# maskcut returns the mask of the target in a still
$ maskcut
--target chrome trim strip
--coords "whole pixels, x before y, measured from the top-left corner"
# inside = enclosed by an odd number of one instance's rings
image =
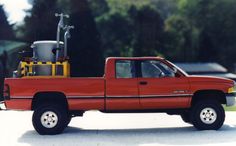
[[[167,95],[149,95],[137,96],[139,95],[135,96],[120,95],[110,96],[106,96],[106,98],[164,98],[171,97],[169,98],[174,97],[186,97],[193,96],[193,94],[171,94]],[[105,98],[105,96],[84,96],[78,95],[80,96],[67,96],[68,99],[80,99],[85,98],[83,99],[92,98]],[[31,99],[34,97],[30,96],[11,96],[10,99]]]
[[[136,96],[132,95],[134,96],[130,95],[132,96],[124,95],[119,95],[111,96],[107,95],[106,97],[111,98],[138,98],[140,96],[138,95]]]
[[[66,97],[70,99],[73,98],[73,99],[80,98],[104,98],[104,96],[68,96]]]
[[[167,95],[147,95],[139,96],[142,98],[157,97],[180,97],[193,96],[193,94],[171,94]]]
[[[32,99],[34,97],[32,96],[10,96],[10,99]]]
[[[94,95],[96,96],[90,95],[92,96],[80,95],[75,95],[73,96],[66,96],[69,97],[103,97],[105,96],[100,96]]]
[[[104,96],[67,96],[67,98],[76,98],[74,99],[79,98],[104,98]],[[10,99],[31,99],[34,97],[30,96],[11,96]]]
[[[111,96],[107,96],[107,98],[164,98],[171,97],[169,98],[174,97],[172,98],[177,97],[189,97],[194,95],[192,94],[170,94],[168,95],[149,95],[137,96],[139,95],[135,96],[131,96],[121,95]]]

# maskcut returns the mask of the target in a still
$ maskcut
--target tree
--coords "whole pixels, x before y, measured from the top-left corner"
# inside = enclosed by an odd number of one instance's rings
[[[56,39],[56,35],[58,20],[58,19],[60,19],[55,17],[55,13],[59,13],[61,11],[58,6],[57,1],[58,0],[49,0],[51,1],[45,0],[36,0],[32,1],[33,8],[27,12],[30,14],[24,18],[25,23],[22,29],[23,33],[24,31],[23,36],[24,40],[29,41],[27,42],[32,42],[36,40],[54,40]]]
[[[97,23],[98,29],[101,33],[102,46],[104,51],[105,51],[105,56],[131,56],[133,52],[131,43],[133,38],[133,26],[129,17],[127,17],[121,14],[116,12],[117,13],[108,13],[104,14],[97,19]]]
[[[4,51],[3,54],[0,55],[0,101],[4,100],[2,99],[3,95],[4,82],[5,76],[6,78],[8,74],[6,73],[8,73],[7,66],[7,56],[8,58],[6,51]]]
[[[68,53],[70,57],[71,69],[71,76],[101,76],[103,73],[103,68],[104,62],[103,53],[101,49],[100,35],[96,28],[96,25],[90,9],[87,0],[70,0],[70,24],[75,26],[75,29],[71,31],[71,38],[69,41]]]
[[[198,44],[199,48],[198,58],[201,61],[216,61],[223,64],[232,69],[232,65],[236,60],[235,56],[236,52],[235,48],[236,46],[235,37],[236,39],[236,29],[235,25],[236,21],[235,17],[236,17],[236,0],[219,0],[215,1],[209,0],[190,0],[186,1],[184,0],[180,0],[179,6],[180,8],[180,12],[198,29],[199,33],[198,40],[199,40]]]
[[[173,15],[168,18],[165,23],[165,37],[166,35],[165,42],[165,47],[164,54],[165,54],[167,58],[171,58],[172,60],[180,62],[185,61],[193,61],[196,59],[197,47],[197,43],[199,42],[196,42],[198,35],[198,31],[191,24],[187,18],[178,14],[177,15]]]
[[[12,25],[9,24],[7,20],[7,18],[2,5],[0,5],[0,40],[11,40],[15,38],[14,35],[12,28]]]
[[[0,40],[10,40],[15,39],[15,37],[12,29],[12,25],[9,24],[7,20],[7,18],[2,5],[0,5]],[[4,100],[2,99],[1,98],[2,97],[3,97],[4,78],[7,76],[7,55],[6,51],[3,51],[3,54],[0,54],[0,95],[0,100]]]
[[[109,9],[100,15],[96,15],[96,20],[99,32],[101,33],[102,42],[103,44],[103,48],[105,52],[105,56],[145,56],[150,55],[154,56],[157,55],[161,48],[162,42],[161,43],[163,28],[163,20],[159,13],[157,9],[151,5],[151,0],[144,1],[138,0],[123,1],[107,0],[108,5]]]
[[[134,42],[133,46],[134,50],[134,56],[154,56],[158,54],[158,51],[162,50],[161,49],[161,40],[163,33],[163,25],[164,27],[163,21],[158,11],[148,6],[145,6],[138,10],[137,10],[133,7],[132,6],[133,10],[131,8],[130,12],[134,19],[133,27],[135,28],[134,35]]]
[[[107,0],[88,0],[88,3],[91,10],[91,12],[93,15],[93,17],[98,17],[105,13],[109,11],[109,7],[106,1]]]
[[[177,2],[177,0],[149,0],[150,2],[150,4],[148,4],[158,10],[159,13],[163,20],[166,20],[167,19],[174,14],[178,13]]]

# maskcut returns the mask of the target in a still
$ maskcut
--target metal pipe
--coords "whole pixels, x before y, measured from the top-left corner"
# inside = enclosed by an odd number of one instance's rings
[[[66,15],[62,13],[60,14],[56,13],[55,15],[56,17],[60,17],[60,18],[57,29],[57,44],[56,48],[57,46],[56,51],[56,61],[58,61],[59,55],[60,41],[60,33],[61,27],[63,30],[64,26],[64,19],[62,18],[66,17],[64,18],[69,18],[69,15]]]
[[[64,30],[65,29],[66,30],[64,34],[64,56],[67,57],[67,39],[71,37],[70,34],[70,29],[74,29],[74,26],[65,26]]]
[[[68,34],[67,30],[64,35],[64,56],[67,57],[67,32]]]

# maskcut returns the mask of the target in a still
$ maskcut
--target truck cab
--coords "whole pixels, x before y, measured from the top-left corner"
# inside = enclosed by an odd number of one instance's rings
[[[190,86],[185,74],[178,70],[162,58],[156,57],[123,58],[122,57],[118,58],[108,58],[107,61],[105,79],[106,77],[106,110],[143,110],[156,109],[179,108],[185,108],[190,106],[190,98],[192,95],[190,91]]]

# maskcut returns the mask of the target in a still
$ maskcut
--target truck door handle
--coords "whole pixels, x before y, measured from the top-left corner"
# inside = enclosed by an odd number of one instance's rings
[[[145,81],[140,81],[139,84],[142,85],[146,85],[149,84]]]

